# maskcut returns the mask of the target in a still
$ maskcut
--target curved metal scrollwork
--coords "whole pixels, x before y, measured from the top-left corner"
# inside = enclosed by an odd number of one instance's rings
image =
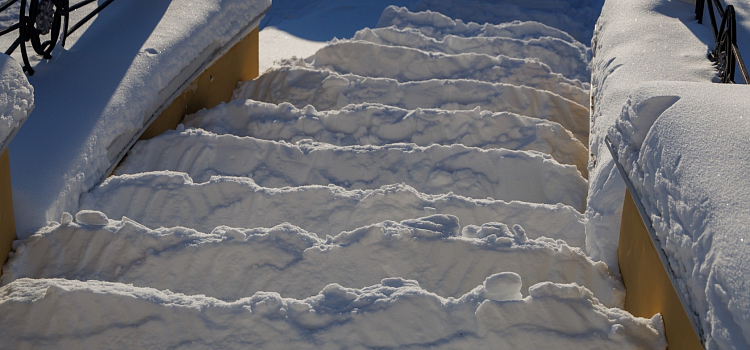
[[[696,3],[696,18],[700,24],[702,22],[704,2],[707,6],[716,45],[715,49],[708,57],[716,64],[719,74],[722,83],[735,83],[735,77],[736,67],[739,67],[740,73],[743,79],[746,84],[750,83],[750,78],[737,46],[736,35],[736,15],[733,5],[728,5],[725,10],[718,0],[708,0],[707,4],[705,0],[698,0]],[[714,4],[721,18],[720,24],[717,28],[714,10]]]

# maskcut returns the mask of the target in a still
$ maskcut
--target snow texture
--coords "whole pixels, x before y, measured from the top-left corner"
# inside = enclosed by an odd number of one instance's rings
[[[605,261],[613,271],[618,271],[617,248],[625,189],[624,183],[620,176],[604,143],[604,138],[619,116],[631,93],[641,82],[656,81],[681,81],[708,82],[716,77],[716,70],[706,57],[709,45],[713,47],[713,37],[708,25],[699,25],[695,19],[694,5],[680,1],[658,0],[606,1],[594,35],[593,44],[594,56],[592,60],[592,108],[589,177],[589,196],[587,202],[587,249],[593,259]]]
[[[30,85],[26,76],[23,72],[20,65],[12,58],[4,54],[0,54],[0,152],[4,151],[13,137],[26,120],[31,112],[34,108],[34,88]]]
[[[425,108],[435,108],[459,110],[469,110],[477,107],[494,112],[510,112],[557,122],[570,131],[584,144],[588,144],[588,109],[579,104],[553,93],[525,86],[517,86],[501,83],[495,84],[471,80],[432,80],[401,83],[393,79],[364,77],[350,74],[342,75],[327,71],[312,70],[300,67],[283,67],[266,73],[255,80],[240,83],[234,94],[234,99],[251,99],[272,103],[288,102],[301,109],[309,104],[320,110],[340,109],[350,104],[377,103],[408,109]]]
[[[551,156],[537,152],[496,149],[485,150],[458,145],[446,146],[436,145],[422,147],[411,144],[394,144],[383,146],[337,146],[305,140],[294,144],[228,135],[218,135],[199,129],[190,129],[183,132],[169,131],[154,139],[142,141],[131,150],[127,158],[115,171],[117,175],[159,170],[183,171],[198,182],[208,181],[212,175],[238,176],[252,177],[260,186],[273,187],[332,184],[350,189],[374,189],[386,185],[403,182],[426,194],[439,194],[451,191],[458,195],[476,198],[491,198],[508,201],[515,200],[550,204],[563,203],[584,212],[587,183],[574,166],[559,164]]]
[[[518,20],[523,21],[536,21],[563,30],[581,42],[586,43],[591,42],[591,32],[602,8],[604,0],[494,0],[490,1],[482,0],[421,0],[411,9],[417,11],[429,10],[442,13],[450,13],[452,18],[459,18],[465,22],[488,23],[498,23]]]
[[[336,284],[327,285],[317,295],[303,299],[282,298],[279,294],[263,292],[230,302],[200,295],[192,296],[116,283],[96,281],[72,281],[57,279],[20,279],[0,289],[0,325],[5,331],[0,334],[1,342],[18,344],[18,349],[91,348],[166,348],[175,347],[238,349],[255,348],[283,348],[306,349],[329,348],[385,348],[403,346],[411,347],[488,349],[493,348],[535,348],[542,344],[555,344],[557,349],[664,349],[663,330],[659,316],[652,319],[637,318],[621,310],[606,308],[586,289],[575,284],[542,283],[532,286],[528,298],[499,302],[484,297],[486,289],[482,284],[459,298],[444,298],[424,290],[414,281],[388,277],[377,284],[360,289],[346,288]],[[97,330],[91,333],[89,322],[97,322]]]
[[[352,39],[371,42],[376,44],[408,47],[431,52],[437,52],[448,54],[473,53],[524,59],[535,59],[549,66],[553,71],[571,79],[582,81],[587,81],[590,77],[587,67],[589,59],[585,48],[570,43],[561,39],[546,37],[524,40],[505,37],[467,37],[448,35],[439,40],[425,35],[415,29],[399,29],[394,27],[372,29],[366,28],[358,31]]]
[[[523,278],[522,293],[526,295],[529,286],[545,281],[564,283],[574,282],[587,287],[600,302],[609,307],[623,307],[624,289],[620,281],[610,276],[606,264],[593,262],[581,251],[549,238],[528,239],[524,229],[517,224],[511,229],[498,222],[472,228],[474,238],[462,236],[456,216],[435,214],[431,216],[397,222],[387,221],[344,232],[325,232],[330,235],[324,239],[287,223],[270,228],[238,229],[221,226],[206,234],[183,228],[151,230],[128,219],[103,227],[98,224],[75,223],[48,227],[25,240],[16,242],[13,257],[3,270],[3,284],[24,277],[49,278],[67,277],[82,280],[93,279],[118,282],[189,294],[204,294],[224,300],[233,300],[262,291],[277,292],[285,297],[304,298],[313,295],[330,283],[359,288],[378,283],[381,279],[394,276],[417,280],[423,288],[445,297],[458,297],[470,291],[490,275],[501,272],[514,272]]]
[[[339,146],[364,145],[382,145],[401,142],[413,143],[419,146],[461,144],[485,149],[502,148],[513,150],[531,150],[549,154],[560,163],[575,165],[582,174],[586,175],[588,150],[565,129],[557,123],[506,112],[494,113],[488,111],[424,109],[409,110],[377,104],[350,105],[338,110],[317,112],[311,105],[300,110],[286,102],[278,105],[250,100],[234,100],[224,104],[186,116],[183,122],[188,127],[200,128],[218,134],[229,134],[295,143],[306,138]]]
[[[750,89],[743,85],[723,85],[707,83],[659,83],[643,83],[630,97],[610,135],[619,146],[618,157],[625,167],[648,214],[673,272],[679,281],[677,288],[687,297],[703,330],[706,349],[741,349],[750,347],[750,257],[750,238],[747,233],[750,220],[750,184],[747,179],[750,162],[746,144],[750,136],[750,104],[747,99]],[[715,101],[723,101],[722,109],[715,108]]]
[[[580,81],[567,79],[545,64],[533,59],[512,58],[502,55],[494,56],[473,53],[445,54],[424,51],[402,46],[388,46],[361,41],[340,40],[332,43],[318,51],[312,56],[296,64],[314,68],[327,69],[342,74],[350,73],[363,76],[390,78],[403,82],[436,79],[461,79],[478,80],[493,83],[504,83],[529,86],[558,94],[584,106],[589,105],[589,92],[582,88]]]
[[[313,185],[297,187],[269,188],[258,186],[251,178],[229,177],[212,177],[208,182],[195,183],[185,173],[165,172],[152,172],[110,177],[102,184],[81,198],[81,208],[101,211],[113,218],[127,217],[151,228],[181,226],[208,233],[220,225],[243,228],[270,227],[287,222],[319,235],[323,239],[328,235],[388,220],[398,221],[433,214],[448,214],[456,216],[463,227],[497,221],[512,226],[517,224],[524,227],[530,239],[545,237],[564,240],[570,246],[584,248],[583,215],[571,207],[560,204],[549,205],[521,202],[507,202],[491,199],[474,199],[450,194],[430,195],[418,192],[405,184],[388,185],[374,190],[347,190],[337,186],[323,186]]]
[[[394,26],[400,29],[410,28],[418,30],[425,35],[439,40],[448,35],[452,35],[464,37],[506,37],[521,40],[537,39],[546,37],[564,40],[582,49],[586,49],[585,45],[572,37],[568,33],[556,28],[538,22],[513,20],[497,24],[489,23],[480,24],[472,22],[465,22],[460,19],[453,19],[439,12],[431,11],[411,12],[406,7],[390,6],[384,10],[378,23],[377,27],[389,27]]]
[[[34,87],[36,106],[33,116],[20,131],[11,146],[11,163],[15,218],[19,237],[26,237],[49,220],[57,220],[63,212],[77,209],[79,196],[97,184],[110,166],[114,158],[173,91],[163,91],[189,64],[205,59],[207,55],[226,43],[271,5],[271,0],[173,0],[175,1],[115,2],[102,11],[74,44],[65,48],[58,46],[49,61],[41,61],[34,68],[36,73],[28,79]]]

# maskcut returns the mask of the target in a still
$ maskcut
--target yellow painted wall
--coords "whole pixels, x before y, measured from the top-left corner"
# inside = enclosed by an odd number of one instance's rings
[[[12,197],[11,182],[11,177],[8,147],[0,156],[0,276],[2,273],[1,267],[5,262],[11,249],[11,245],[16,236]]]
[[[195,80],[185,90],[175,101],[160,114],[141,136],[140,139],[149,139],[159,135],[168,129],[175,129],[185,115],[194,113],[201,109],[214,107],[220,103],[229,101],[238,81],[252,80],[259,75],[259,29],[255,28],[246,37],[236,44],[225,54],[210,66]]]
[[[666,337],[669,344],[668,349],[675,350],[698,350],[703,348],[699,338],[695,333],[689,320],[656,251],[646,227],[641,218],[629,190],[625,198],[623,210],[618,251],[620,269],[626,289],[625,310],[636,316],[650,318],[657,313],[661,313],[664,321],[666,332]]]

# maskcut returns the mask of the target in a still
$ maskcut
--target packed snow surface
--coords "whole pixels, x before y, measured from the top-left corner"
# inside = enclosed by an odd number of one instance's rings
[[[588,135],[589,125],[587,108],[577,103],[550,92],[525,86],[517,86],[504,83],[491,83],[472,80],[447,80],[439,79],[401,83],[394,79],[382,78],[372,78],[349,74],[342,75],[328,71],[313,70],[301,67],[282,67],[266,73],[258,78],[240,84],[234,94],[234,99],[251,99],[272,103],[289,102],[299,109],[311,104],[318,110],[330,110],[342,108],[350,104],[377,103],[408,109],[425,108],[435,108],[459,110],[473,109],[477,107],[494,112],[510,112],[557,122],[573,133],[583,144],[588,144]]]
[[[706,349],[740,349],[750,347],[750,238],[748,232],[750,221],[750,184],[747,179],[750,157],[747,151],[747,141],[750,137],[750,104],[747,99],[750,88],[743,85],[722,85],[707,83],[660,83],[643,84],[630,97],[610,135],[619,147],[619,159],[625,167],[649,216],[672,270],[679,281],[678,289],[688,298],[702,325]],[[724,101],[722,109],[716,109],[712,101]]]
[[[401,142],[413,143],[419,146],[461,144],[485,149],[500,148],[515,150],[531,150],[549,154],[560,163],[575,165],[581,173],[586,175],[588,150],[564,128],[557,123],[507,112],[494,113],[476,108],[472,110],[415,109],[411,110],[377,104],[350,105],[338,110],[318,111],[312,106],[299,109],[286,102],[278,105],[251,100],[234,100],[224,104],[186,116],[183,122],[185,126],[203,129],[218,134],[228,134],[294,143],[307,138],[339,146],[364,145],[382,145]]]
[[[387,46],[365,41],[357,41],[339,40],[322,48],[302,62],[298,61],[294,64],[330,70],[343,74],[350,73],[362,76],[390,78],[403,82],[436,79],[461,79],[476,80],[494,83],[504,83],[529,86],[555,93],[582,105],[588,106],[589,96],[588,92],[578,80],[571,80],[554,71],[546,64],[533,59],[512,58],[504,55],[493,56],[473,53],[445,54],[430,52],[403,46]]]
[[[480,226],[485,223],[496,221],[512,226],[518,224],[524,228],[529,238],[547,237],[565,241],[569,246],[583,248],[585,239],[582,214],[572,207],[560,204],[550,205],[514,201],[508,202],[492,199],[476,199],[449,194],[432,195],[421,193],[404,184],[387,185],[373,190],[347,190],[341,187],[312,185],[295,187],[271,188],[258,186],[251,178],[214,176],[208,182],[195,183],[185,173],[165,172],[149,172],[130,175],[112,176],[81,199],[81,208],[103,212],[111,218],[127,217],[150,228],[181,226],[208,233],[220,225],[242,228],[271,227],[287,222],[317,234],[321,238],[387,220],[404,220],[432,214],[449,214],[457,217],[461,226]]]
[[[14,59],[1,53],[0,58],[0,152],[4,151],[13,137],[26,120],[31,112],[34,108],[34,88],[29,84],[28,80],[21,67]]]
[[[294,144],[228,135],[218,135],[199,129],[190,129],[182,132],[170,131],[157,138],[141,142],[132,149],[127,158],[116,170],[117,175],[159,170],[183,171],[196,181],[204,182],[214,175],[239,176],[250,177],[261,186],[274,187],[332,184],[350,189],[373,189],[386,185],[403,182],[424,193],[439,194],[451,191],[459,195],[476,198],[491,198],[509,201],[514,200],[553,204],[560,203],[572,206],[584,212],[587,183],[574,166],[560,164],[550,156],[538,152],[472,148],[461,145],[444,146],[438,145],[423,147],[407,143],[381,146],[352,146],[344,147],[304,140]]]
[[[499,295],[513,295],[518,286],[512,278],[504,284],[491,276],[487,281],[458,298],[444,298],[421,288],[417,282],[398,278],[385,278],[378,284],[359,289],[330,284],[316,295],[301,299],[284,298],[276,293],[260,292],[235,301],[223,301],[203,295],[193,296],[110,282],[54,279],[20,279],[0,289],[0,325],[5,331],[0,334],[1,342],[18,344],[19,349],[36,349],[82,347],[87,348],[140,348],[192,346],[242,350],[248,347],[310,349],[321,348],[380,348],[400,346],[442,348],[534,348],[541,344],[554,344],[559,349],[663,349],[665,345],[658,316],[651,320],[634,317],[626,312],[605,307],[584,287],[573,284],[539,283],[529,288],[529,297],[495,302],[492,298]],[[90,332],[89,322],[97,322],[97,332]]]
[[[400,46],[406,46],[426,51],[448,54],[473,53],[495,56],[500,55],[515,58],[525,58],[538,60],[548,65],[552,71],[559,73],[569,78],[585,81],[590,78],[587,68],[589,59],[585,48],[570,43],[561,39],[546,37],[524,40],[506,37],[468,37],[448,35],[439,40],[425,35],[416,29],[398,29],[394,27],[372,29],[366,28],[357,32],[352,39],[370,42],[383,45]]]
[[[109,224],[101,212],[86,211],[87,216],[76,215],[76,222],[47,228],[25,240],[16,242],[14,257],[3,271],[3,284],[22,277],[94,279],[119,282],[190,294],[203,294],[226,300],[233,300],[262,291],[279,293],[288,297],[301,298],[313,295],[331,282],[358,288],[372,285],[389,276],[400,276],[418,281],[422,287],[445,297],[460,297],[494,273],[512,271],[523,278],[521,293],[526,296],[528,287],[542,281],[574,282],[587,287],[600,302],[611,307],[623,307],[624,290],[620,281],[610,276],[605,264],[592,262],[581,251],[549,238],[529,239],[520,224],[509,228],[505,224],[494,223],[465,227],[462,235],[456,216],[439,214],[400,222],[388,221],[343,232],[324,232],[330,236],[324,239],[287,223],[270,228],[237,229],[221,226],[206,234],[183,228],[151,230],[127,219]]]

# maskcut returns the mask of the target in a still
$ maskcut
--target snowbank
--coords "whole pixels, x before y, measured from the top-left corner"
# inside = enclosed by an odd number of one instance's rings
[[[552,92],[585,106],[589,105],[589,95],[579,80],[569,80],[545,64],[533,59],[511,58],[504,55],[492,56],[484,54],[466,53],[445,55],[402,46],[388,46],[362,41],[342,41],[333,42],[303,61],[294,62],[294,64],[323,69],[327,69],[343,74],[351,73],[360,76],[391,78],[402,82],[435,79],[463,79],[478,80],[493,83],[503,83],[528,86]]]
[[[18,280],[0,289],[0,325],[5,331],[0,334],[0,340],[19,349],[69,348],[74,347],[97,348],[115,347],[126,348],[176,347],[188,344],[202,348],[209,347],[226,349],[267,348],[292,348],[296,349],[413,347],[486,349],[495,348],[533,348],[538,344],[554,344],[559,349],[664,349],[663,328],[659,318],[647,319],[637,318],[624,311],[605,307],[584,288],[573,284],[540,283],[530,288],[530,295],[523,299],[496,301],[487,298],[499,294],[513,294],[518,287],[516,283],[497,284],[491,278],[460,298],[443,298],[424,290],[414,281],[397,278],[384,279],[378,284],[360,289],[346,288],[336,284],[328,285],[316,295],[305,299],[288,299],[274,293],[259,293],[230,303],[201,295],[191,296],[115,283],[92,281],[85,282],[56,279]],[[89,330],[90,321],[98,325],[96,333]],[[215,327],[219,321],[224,327]]]
[[[575,283],[587,287],[600,302],[609,307],[623,307],[624,288],[619,280],[610,276],[606,264],[593,262],[579,250],[549,238],[528,239],[524,229],[517,225],[511,229],[500,223],[464,227],[462,235],[456,216],[439,214],[400,222],[386,221],[344,232],[310,233],[287,223],[270,228],[238,229],[221,226],[206,234],[182,228],[151,230],[130,220],[116,221],[99,220],[101,213],[83,211],[76,215],[76,222],[49,227],[13,246],[16,250],[3,271],[3,285],[19,278],[30,277],[41,278],[74,277],[80,280],[94,279],[119,282],[189,294],[202,294],[225,300],[233,300],[260,292],[277,292],[287,297],[304,298],[313,295],[330,283],[359,288],[378,283],[381,279],[396,276],[417,280],[423,288],[445,297],[460,297],[492,274],[507,271],[520,275],[523,281],[519,285],[521,294],[527,295],[527,288],[539,282]]]
[[[29,80],[35,86],[36,102],[35,117],[29,120],[14,140],[11,163],[16,222],[20,238],[27,236],[50,220],[58,219],[63,212],[76,209],[79,196],[97,183],[146,121],[177,89],[199,65],[249,27],[270,5],[270,0],[173,0],[175,1],[115,2],[100,13],[78,40],[66,49],[57,47],[52,60],[40,62],[35,68],[35,73]]]
[[[311,105],[299,110],[289,103],[272,104],[250,100],[234,100],[185,117],[184,124],[189,127],[199,128],[218,134],[232,134],[238,136],[249,136],[262,139],[295,142],[305,139],[311,139],[340,146],[361,145],[382,145],[399,142],[414,143],[420,146],[435,144],[448,145],[456,143],[485,149],[502,148],[513,150],[531,150],[549,154],[560,163],[575,165],[582,174],[586,175],[588,152],[584,146],[559,124],[545,120],[506,112],[495,113],[478,110],[455,110],[423,109],[409,110],[377,104],[350,105],[338,110],[317,112]]]
[[[587,108],[579,104],[553,93],[525,86],[517,86],[500,83],[495,84],[471,80],[432,80],[401,83],[393,79],[364,77],[351,74],[342,75],[323,70],[315,70],[299,67],[284,67],[267,72],[257,79],[239,84],[234,93],[234,99],[251,99],[273,103],[289,102],[299,109],[309,104],[320,110],[340,109],[350,104],[379,103],[406,109],[431,108],[466,110],[479,107],[483,110],[498,112],[505,111],[558,122],[573,133],[583,144],[588,144],[589,121]]]
[[[370,42],[383,45],[411,47],[416,49],[447,54],[475,53],[493,56],[501,55],[513,58],[522,58],[535,59],[549,66],[552,70],[569,78],[581,81],[588,81],[590,76],[587,67],[589,60],[586,49],[557,38],[543,37],[526,40],[504,37],[466,37],[450,35],[446,35],[439,40],[425,35],[415,29],[399,29],[394,26],[374,29],[366,28],[357,32],[352,39]]]
[[[313,233],[324,239],[327,235],[350,230],[387,220],[399,221],[431,214],[449,214],[457,217],[461,226],[480,225],[489,222],[501,222],[511,227],[517,224],[523,227],[531,239],[546,237],[564,240],[569,246],[585,249],[583,215],[570,206],[538,204],[514,201],[510,202],[488,199],[476,199],[449,194],[431,195],[421,193],[404,184],[387,185],[375,190],[347,190],[341,187],[312,185],[297,187],[271,188],[258,186],[252,179],[236,177],[212,177],[208,182],[195,183],[185,173],[165,172],[152,172],[132,175],[113,176],[81,198],[81,208],[100,211],[113,218],[127,217],[150,228],[182,226],[208,233],[220,225],[243,228],[270,227],[287,222]]]
[[[570,205],[584,212],[587,183],[574,166],[559,164],[551,156],[531,151],[516,151],[500,149],[485,150],[458,145],[446,146],[436,145],[422,147],[411,144],[394,144],[383,146],[337,146],[305,140],[294,144],[228,135],[218,135],[199,129],[191,129],[181,132],[169,131],[156,138],[139,142],[115,171],[117,175],[159,170],[183,171],[198,182],[208,181],[212,175],[240,176],[251,177],[261,186],[274,187],[332,184],[350,189],[374,189],[386,185],[403,182],[424,193],[441,194],[451,191],[459,195],[477,198],[491,198],[508,201],[515,200],[540,203]]]
[[[649,216],[672,269],[679,282],[678,291],[689,297],[690,305],[700,320],[707,349],[740,349],[750,347],[750,239],[748,233],[750,218],[750,184],[746,178],[750,167],[750,156],[747,151],[747,142],[750,138],[750,104],[747,99],[750,89],[744,85],[725,85],[706,83],[660,83],[641,84],[630,97],[610,135],[619,146],[618,157],[626,169]]]
[[[16,133],[24,123],[31,112],[34,108],[34,88],[30,85],[26,76],[23,72],[20,65],[12,58],[4,54],[0,54],[0,154],[4,151]]]
[[[632,0],[628,1],[607,1],[602,11],[593,40],[594,56],[592,60],[592,96],[593,100],[590,150],[592,157],[589,168],[590,185],[587,213],[587,248],[593,259],[605,261],[616,272],[618,268],[616,253],[625,188],[624,184],[603,141],[609,128],[614,125],[634,88],[641,82],[654,81],[681,81],[710,82],[716,75],[716,71],[706,56],[709,46],[714,46],[709,26],[696,24],[693,5],[679,1],[657,0]]]

